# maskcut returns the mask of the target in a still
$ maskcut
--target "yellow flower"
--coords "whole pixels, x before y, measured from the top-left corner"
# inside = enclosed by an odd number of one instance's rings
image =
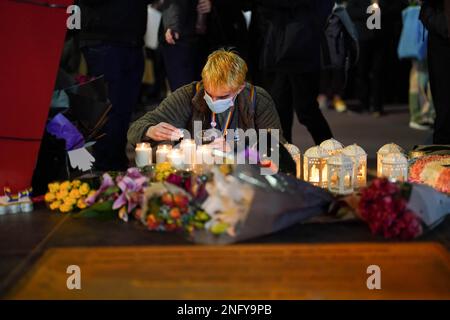
[[[64,199],[64,204],[67,205],[72,206],[76,204],[77,202],[77,200],[73,198],[69,197],[68,197]]]
[[[62,213],[65,213],[69,212],[73,210],[73,205],[67,204],[68,203],[63,203],[59,208]]]
[[[48,185],[48,189],[50,193],[55,193],[59,191],[60,186],[58,182],[53,182],[55,183],[49,183]]]
[[[88,206],[87,205],[84,198],[79,198],[81,199],[78,199],[77,203],[77,207],[80,209],[84,209]]]
[[[90,189],[89,185],[86,183],[84,183],[80,186],[79,191],[82,196],[88,195],[87,194],[89,193]]]
[[[61,203],[60,201],[55,201],[51,203],[49,207],[50,207],[51,210],[56,210],[60,207]]]
[[[79,180],[76,180],[72,181],[72,187],[75,188],[79,188],[81,186],[82,182]]]
[[[49,192],[45,194],[45,201],[48,202],[53,202],[55,199],[56,198],[55,193]]]
[[[162,162],[164,163],[160,163],[156,164],[155,169],[155,180],[159,182],[162,181],[163,181],[174,171],[170,163],[168,162]]]
[[[68,197],[68,193],[69,194],[67,190],[61,190],[56,193],[56,199],[58,200],[62,200],[67,197]]]
[[[69,197],[75,199],[79,199],[81,196],[80,191],[77,189],[72,189],[69,194]]]
[[[92,190],[88,193],[87,198],[94,196],[96,192],[96,190]]]
[[[65,182],[61,183],[60,188],[60,190],[67,190],[67,191],[71,189],[72,186],[71,185],[70,181],[63,181]]]

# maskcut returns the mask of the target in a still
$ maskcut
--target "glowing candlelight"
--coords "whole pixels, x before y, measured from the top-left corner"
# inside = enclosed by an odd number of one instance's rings
[[[138,167],[143,167],[148,165],[152,163],[152,149],[149,143],[139,143],[136,145],[135,152],[135,162]]]
[[[172,149],[172,147],[171,145],[163,144],[164,145],[159,145],[156,152],[156,163],[160,163],[168,161],[167,158],[167,157],[169,153]]]
[[[174,149],[168,152],[170,153],[167,155],[167,159],[171,164],[173,168],[178,170],[182,170],[184,169],[184,165],[183,156],[180,150],[178,149]]]

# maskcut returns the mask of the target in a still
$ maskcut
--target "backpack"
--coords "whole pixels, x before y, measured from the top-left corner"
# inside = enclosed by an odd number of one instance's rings
[[[321,43],[322,65],[323,69],[343,69],[347,75],[349,69],[357,63],[359,56],[359,46],[357,32],[355,27],[344,6],[336,6],[331,14],[328,18],[325,26]]]

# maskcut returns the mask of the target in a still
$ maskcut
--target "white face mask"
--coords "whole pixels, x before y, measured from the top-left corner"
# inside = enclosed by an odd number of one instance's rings
[[[224,99],[213,101],[213,99],[205,92],[204,98],[208,106],[212,112],[216,113],[220,113],[224,112],[234,105],[234,101],[236,97],[236,96]]]

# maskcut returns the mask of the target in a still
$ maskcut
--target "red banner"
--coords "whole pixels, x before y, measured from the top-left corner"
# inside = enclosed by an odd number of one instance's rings
[[[66,12],[66,6],[72,4],[73,0],[54,0],[46,1],[0,0],[0,38],[2,42],[2,48],[0,52],[0,182],[0,195],[6,185],[14,192],[30,187],[33,172],[37,159],[41,139],[43,135],[67,27],[65,22],[69,16]]]

